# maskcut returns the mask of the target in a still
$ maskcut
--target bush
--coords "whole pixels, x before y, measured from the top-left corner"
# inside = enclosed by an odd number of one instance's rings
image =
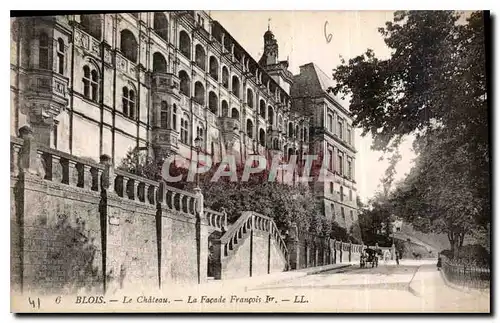
[[[461,247],[459,251],[458,258],[454,259],[451,250],[447,249],[440,252],[440,254],[448,258],[458,262],[468,264],[472,264],[483,267],[490,267],[491,263],[491,256],[483,245],[475,244],[473,245],[465,245]]]

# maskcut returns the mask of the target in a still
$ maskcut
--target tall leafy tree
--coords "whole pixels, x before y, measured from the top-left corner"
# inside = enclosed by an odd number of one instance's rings
[[[417,155],[415,166],[391,198],[392,208],[420,229],[447,233],[455,256],[463,243],[465,236],[490,222],[489,191],[490,157],[489,153],[486,60],[484,31],[485,15],[481,12],[472,12],[463,23],[463,15],[450,11],[399,11],[394,14],[394,19],[379,30],[392,55],[386,59],[379,59],[372,50],[367,50],[364,54],[343,62],[334,72],[333,76],[337,83],[332,92],[345,96],[350,95],[354,124],[363,128],[363,135],[370,133],[374,140],[372,148],[386,152],[392,152],[397,148],[403,137],[410,134],[416,136],[415,148]]]

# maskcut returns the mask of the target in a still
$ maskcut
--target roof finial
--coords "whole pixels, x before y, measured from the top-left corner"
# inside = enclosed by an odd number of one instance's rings
[[[270,31],[270,24],[271,18],[268,18],[268,31]]]

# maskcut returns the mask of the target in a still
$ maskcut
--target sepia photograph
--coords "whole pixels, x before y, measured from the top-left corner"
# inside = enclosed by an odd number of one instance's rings
[[[491,313],[492,121],[491,112],[492,34],[489,11],[431,10],[267,10],[201,10],[115,11],[10,11],[10,287],[10,312],[20,313]]]

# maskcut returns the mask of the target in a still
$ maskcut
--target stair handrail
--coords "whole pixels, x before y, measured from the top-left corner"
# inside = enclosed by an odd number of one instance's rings
[[[235,233],[236,233],[243,223],[245,223],[248,218],[252,215],[251,212],[243,212],[242,214],[230,227],[222,236],[220,240],[222,244],[229,242],[229,241],[234,234]]]
[[[245,211],[229,229],[230,230],[226,231],[220,239],[221,245],[223,245],[223,250],[227,251],[227,245],[232,241],[236,243],[238,239],[236,236],[236,241],[234,241],[235,237],[241,229],[251,221],[250,228],[268,233],[270,233],[273,238],[277,244],[279,249],[281,250],[286,261],[288,261],[288,250],[285,242],[281,236],[280,232],[276,224],[272,218],[263,215],[252,211]]]
[[[218,212],[208,208],[204,208],[204,215],[208,225],[217,229],[218,230],[222,231],[226,230],[227,226],[227,216],[225,212]]]

